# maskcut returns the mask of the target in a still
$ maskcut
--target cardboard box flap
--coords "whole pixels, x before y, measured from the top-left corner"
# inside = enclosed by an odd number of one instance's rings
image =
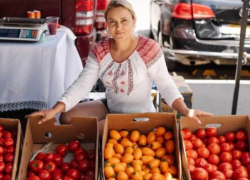
[[[175,115],[173,114],[161,113],[155,114],[157,113],[142,113],[140,114],[111,114],[107,115],[108,125],[108,129],[117,129],[115,130],[129,129],[133,128],[134,130],[136,129],[140,130],[141,133],[145,134],[153,130],[153,128],[155,128],[162,125],[163,120],[167,118],[170,119],[175,120]],[[173,125],[174,124],[166,124],[166,127],[172,129]],[[161,114],[161,116],[158,115]]]
[[[98,132],[97,121],[93,121],[93,118],[89,117],[84,117],[84,122],[85,126],[80,125],[79,121],[80,117],[72,117],[71,121],[72,123],[73,124],[57,125],[55,124],[56,120],[55,118],[52,119],[48,121],[44,122],[42,126],[37,125],[39,120],[42,118],[40,117],[33,117],[28,120],[30,120],[31,128],[32,132],[36,132],[37,133],[32,133],[33,137],[33,140],[37,143],[48,143],[52,141],[52,136],[54,141],[58,143],[63,143],[66,141],[70,142],[72,140],[76,140],[76,137],[78,138],[77,141],[78,140],[82,143],[87,143],[96,142],[96,140],[99,135],[93,136],[93,132]],[[63,137],[65,138],[63,139],[61,138],[63,133],[68,135]],[[60,126],[60,131],[58,131],[59,126]]]
[[[5,129],[8,130],[12,130],[17,129],[18,124],[19,120],[17,119],[10,119],[6,118],[2,118],[0,119],[1,121],[1,125],[4,126]]]

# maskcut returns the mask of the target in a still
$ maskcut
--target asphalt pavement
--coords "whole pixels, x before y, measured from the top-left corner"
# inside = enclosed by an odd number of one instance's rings
[[[235,86],[235,80],[191,80],[185,79],[186,83],[189,85],[193,92],[193,99],[192,108],[202,110],[213,113],[213,115],[231,115],[234,90]],[[246,115],[250,116],[250,80],[241,80],[240,83],[238,98],[236,115]]]

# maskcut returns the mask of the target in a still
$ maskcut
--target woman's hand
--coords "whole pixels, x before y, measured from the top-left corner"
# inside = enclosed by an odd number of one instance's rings
[[[185,116],[188,117],[192,118],[193,119],[199,123],[200,125],[201,123],[201,121],[196,117],[199,116],[212,116],[212,114],[207,112],[202,111],[193,109],[187,109],[187,112]]]
[[[50,109],[46,110],[42,110],[34,112],[26,116],[26,118],[28,118],[36,116],[40,116],[44,117],[37,123],[40,124],[46,122],[46,121],[51,119],[55,117],[56,114],[54,110],[53,109]]]

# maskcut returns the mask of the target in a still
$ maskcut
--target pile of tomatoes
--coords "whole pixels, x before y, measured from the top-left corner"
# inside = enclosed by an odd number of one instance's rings
[[[239,130],[236,132],[228,132],[222,135],[217,136],[217,128],[213,127],[211,127],[204,129],[199,129],[193,134],[189,129],[185,128],[181,130],[182,135],[184,142],[187,158],[188,167],[192,180],[224,180],[228,179],[237,180],[246,180],[250,179],[250,153],[248,150],[247,134],[245,130]]]
[[[81,147],[80,141],[71,141],[68,145],[64,144],[58,145],[56,148],[56,152],[50,152],[48,153],[40,152],[36,155],[35,159],[30,161],[29,163],[28,180],[95,180],[95,164],[96,152],[94,149],[88,150],[88,151]],[[70,163],[64,161],[64,157],[69,153],[74,153],[74,159],[72,159]]]
[[[175,144],[173,132],[170,130],[166,130],[164,126],[160,126],[146,135],[140,133],[139,131],[135,130],[130,133],[126,130],[117,131],[113,130],[109,131],[109,138],[105,146],[104,153],[105,164],[104,171],[105,176],[107,180],[126,180],[130,179],[135,180],[178,180],[175,178],[177,175],[177,169],[175,159]]]
[[[0,127],[0,179],[9,180],[10,180],[12,175],[13,165],[15,154],[15,146],[17,134],[17,131],[15,130],[11,131],[5,130],[3,126],[1,124]]]

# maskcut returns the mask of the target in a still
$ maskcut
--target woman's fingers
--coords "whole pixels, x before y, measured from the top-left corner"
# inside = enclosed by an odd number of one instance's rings
[[[25,118],[27,118],[37,116],[43,116],[44,118],[44,113],[41,111],[36,111],[38,112],[34,112],[30,114],[25,116]]]

